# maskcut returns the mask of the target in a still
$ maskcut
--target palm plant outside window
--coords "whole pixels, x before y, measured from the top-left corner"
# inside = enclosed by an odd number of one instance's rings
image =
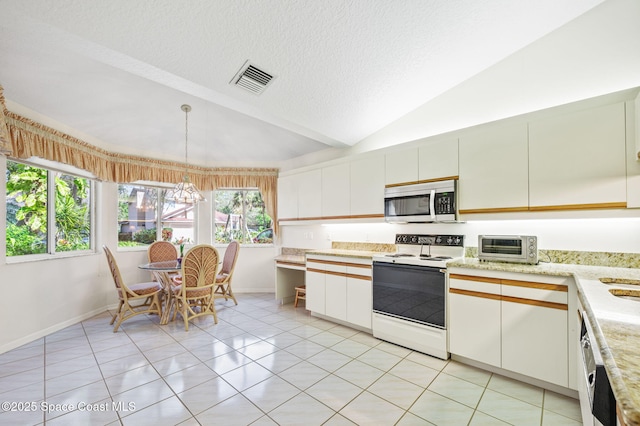
[[[243,243],[266,244],[273,242],[272,220],[266,211],[265,204],[260,193],[257,189],[227,189],[214,191],[214,230],[216,243],[227,243],[233,240]]]

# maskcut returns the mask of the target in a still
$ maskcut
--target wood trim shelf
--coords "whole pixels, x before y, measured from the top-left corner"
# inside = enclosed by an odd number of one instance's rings
[[[535,306],[544,307],[568,311],[568,305],[560,303],[543,301],[539,300],[524,298],[520,298],[509,296],[501,296],[501,300],[503,301],[522,304],[526,304]]]
[[[359,279],[367,281],[371,281],[371,276],[367,276],[347,273],[343,272],[331,271],[313,268],[307,268],[306,271],[308,272],[312,272],[326,274],[330,275],[341,276],[349,278]]]
[[[454,288],[450,288],[449,291],[451,293],[464,295],[468,296],[488,299],[514,303],[524,304],[555,309],[562,310],[568,310],[568,305],[566,304],[524,298],[520,298],[489,293],[479,292]]]
[[[402,186],[417,184],[436,182],[438,182],[450,180],[459,180],[459,176],[447,176],[449,177],[445,177],[430,179],[411,181],[398,183],[390,184],[385,185],[385,188],[388,188]]]
[[[531,211],[549,211],[572,210],[589,210],[606,209],[627,208],[627,202],[612,202],[610,203],[603,203],[581,204],[558,205],[542,206],[530,206],[529,209]]]
[[[450,279],[456,279],[470,281],[476,281],[489,283],[494,284],[501,284],[501,280],[496,278],[472,276],[459,274],[450,274]]]
[[[306,217],[300,218],[282,218],[278,219],[278,223],[282,222],[303,221],[333,220],[356,219],[375,219],[384,218],[384,214],[380,213],[381,214],[374,214],[349,215],[331,216]]]
[[[502,296],[498,294],[487,293],[468,290],[459,289],[455,288],[450,288],[448,292],[458,294],[474,297],[484,298],[488,299],[497,300],[501,300]]]
[[[611,203],[572,204],[562,205],[531,206],[496,208],[464,209],[459,209],[459,214],[485,214],[498,213],[521,212],[532,212],[555,211],[589,210],[616,209],[627,208],[627,202],[613,202]]]
[[[372,265],[370,264],[366,264],[346,262],[333,261],[329,260],[310,258],[312,259],[307,259],[307,263],[315,263],[335,265],[339,266],[356,267],[366,269],[372,269]]]

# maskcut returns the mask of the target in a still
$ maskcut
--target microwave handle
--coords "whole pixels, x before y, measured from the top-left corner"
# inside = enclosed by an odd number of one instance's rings
[[[430,216],[432,221],[436,221],[435,201],[435,193],[437,192],[433,188],[430,192],[430,202],[429,200],[430,206]]]

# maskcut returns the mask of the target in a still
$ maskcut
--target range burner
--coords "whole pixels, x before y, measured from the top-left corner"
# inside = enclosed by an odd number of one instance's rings
[[[415,255],[407,253],[396,253],[394,254],[388,254],[384,256],[389,257],[396,258],[401,257],[415,257]]]
[[[454,258],[450,256],[433,256],[422,254],[420,256],[421,259],[426,260],[449,260]]]

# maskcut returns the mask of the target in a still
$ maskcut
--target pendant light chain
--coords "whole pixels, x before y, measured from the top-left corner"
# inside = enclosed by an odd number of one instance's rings
[[[188,114],[191,110],[190,106],[186,104],[185,104],[181,106],[181,108],[185,113],[185,178],[189,179],[188,178]]]

